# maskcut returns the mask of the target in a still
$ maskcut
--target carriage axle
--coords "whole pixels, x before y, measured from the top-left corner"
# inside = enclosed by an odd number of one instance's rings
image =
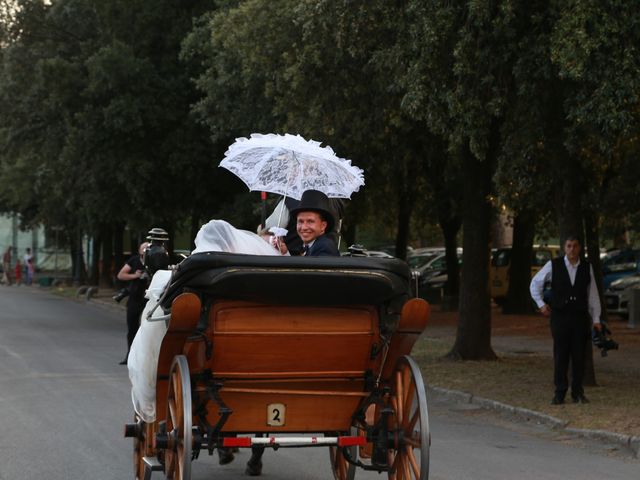
[[[317,436],[305,437],[288,437],[225,437],[222,441],[222,446],[226,448],[249,448],[253,446],[276,447],[331,446],[345,447],[350,446],[362,446],[366,445],[366,438],[362,436],[315,437]]]

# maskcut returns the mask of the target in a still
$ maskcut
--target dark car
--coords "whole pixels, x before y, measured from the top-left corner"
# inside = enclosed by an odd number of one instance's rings
[[[182,249],[175,249],[171,255],[170,257],[171,265],[177,265],[189,256],[190,256],[190,250]]]
[[[425,264],[418,268],[413,270],[415,276],[417,276],[417,287],[418,289],[417,296],[424,298],[432,303],[440,300],[442,294],[442,290],[448,279],[446,257],[444,252],[436,255]],[[458,257],[458,264],[462,266],[462,249],[458,249],[457,255]]]
[[[607,289],[616,280],[633,274],[640,273],[640,250],[636,249],[628,249],[610,253],[602,259],[603,281],[604,288]]]
[[[349,247],[347,251],[341,254],[342,256],[365,257],[388,258],[396,258],[384,251],[370,250],[366,249],[363,245],[356,244]]]
[[[631,289],[640,286],[640,274],[633,274],[617,279],[610,283],[609,288],[604,291],[604,299],[608,312],[618,314],[623,316],[627,316],[629,312],[629,303],[631,295]]]

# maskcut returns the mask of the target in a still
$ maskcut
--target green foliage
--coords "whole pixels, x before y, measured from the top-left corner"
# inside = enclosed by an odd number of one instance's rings
[[[257,132],[291,132],[322,140],[366,170],[367,188],[354,197],[351,222],[385,224],[392,234],[412,222],[417,225],[460,214],[460,194],[468,177],[459,160],[467,147],[477,160],[496,167],[493,185],[496,201],[514,211],[535,210],[541,218],[556,206],[550,200],[569,176],[580,177],[580,206],[593,208],[615,220],[633,221],[619,205],[634,206],[634,191],[623,180],[637,155],[640,11],[633,2],[618,0],[505,0],[454,2],[447,1],[249,0],[204,1],[98,0],[0,0],[0,185],[0,208],[20,212],[26,222],[77,224],[86,230],[96,230],[100,224],[122,222],[143,230],[153,223],[177,224],[189,217],[205,220],[231,202],[244,187],[215,166],[235,137]]]
[[[210,188],[216,181],[213,147],[206,132],[191,116],[190,107],[197,97],[185,67],[177,61],[181,42],[192,26],[192,17],[204,13],[208,1],[160,2],[147,0],[100,2],[93,0],[59,0],[48,4],[35,0],[22,0],[11,18],[3,17],[3,38],[6,44],[2,51],[0,99],[4,115],[0,121],[0,141],[4,147],[0,156],[0,182],[6,186],[0,193],[4,209],[21,212],[23,220],[51,224],[76,224],[88,231],[98,230],[99,225],[127,222],[132,228],[146,230],[150,224],[171,224],[191,215],[206,217],[220,197]]]

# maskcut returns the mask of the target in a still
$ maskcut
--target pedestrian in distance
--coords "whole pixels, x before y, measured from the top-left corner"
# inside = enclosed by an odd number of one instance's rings
[[[569,386],[568,381],[569,362],[571,362],[571,396],[574,403],[588,403],[583,387],[586,348],[590,336],[592,323],[595,330],[601,330],[600,322],[601,306],[592,267],[581,255],[581,243],[575,235],[567,236],[563,247],[565,255],[547,262],[533,278],[530,285],[531,295],[543,316],[549,317],[553,341],[554,375],[555,392],[551,402],[554,405],[563,404]],[[544,285],[551,281],[551,297],[547,304],[543,297]]]
[[[34,270],[33,263],[33,256],[31,252],[31,248],[27,247],[24,254],[23,258],[25,273],[25,284],[29,286],[32,285],[33,279]]]
[[[148,285],[148,276],[145,271],[143,263],[143,255],[150,243],[144,241],[139,247],[138,253],[130,258],[121,269],[117,275],[118,280],[129,282],[126,320],[127,318],[127,353],[124,359],[119,363],[126,366],[131,345],[140,325],[140,318],[146,303],[145,292]]]
[[[11,252],[12,248],[10,245],[6,250],[3,255],[3,259],[2,263],[3,267],[3,282],[7,285],[12,285],[11,272]]]
[[[16,285],[20,286],[22,283],[22,268],[21,264],[19,260],[16,260],[15,271],[14,269],[15,275],[15,277]]]

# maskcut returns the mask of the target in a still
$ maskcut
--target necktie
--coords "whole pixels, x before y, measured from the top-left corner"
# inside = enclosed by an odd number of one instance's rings
[[[307,255],[309,248],[309,246],[305,244],[302,249],[302,254],[303,256]]]

